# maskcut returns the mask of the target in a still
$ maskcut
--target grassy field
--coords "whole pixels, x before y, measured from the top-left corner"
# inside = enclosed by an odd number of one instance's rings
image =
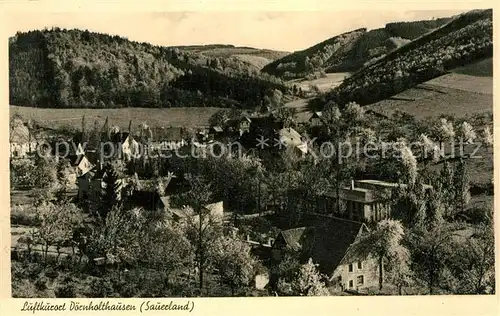
[[[426,82],[426,85],[437,87],[437,88],[442,87],[455,89],[464,91],[493,95],[493,77],[481,77],[464,74],[451,73],[436,78]]]
[[[405,91],[388,99],[366,106],[366,108],[390,117],[396,111],[404,112],[414,116],[419,119],[424,119],[428,117],[437,117],[441,115],[454,115],[458,117],[463,117],[480,113],[492,113],[493,109],[493,83],[492,78],[484,77],[476,77],[467,75],[455,74],[447,74]]]
[[[21,114],[26,119],[30,118],[39,124],[44,127],[54,128],[68,126],[74,126],[80,128],[82,117],[84,114],[88,125],[92,125],[96,119],[101,125],[108,116],[110,125],[117,125],[123,129],[127,129],[131,119],[133,127],[137,127],[142,121],[153,127],[191,127],[191,128],[208,126],[208,119],[221,108],[210,107],[202,108],[170,108],[166,109],[144,108],[101,109],[62,109],[46,108],[24,107],[10,105],[10,114],[11,118],[15,113]]]
[[[327,73],[325,78],[321,78],[309,80],[303,79],[299,79],[288,81],[291,85],[295,84],[299,87],[304,91],[310,91],[310,86],[317,86],[321,92],[325,92],[330,90],[341,84],[345,78],[350,76],[350,73]]]
[[[469,75],[482,77],[483,76],[488,77],[492,77],[493,75],[493,58],[488,58],[465,66],[454,69],[452,72]]]

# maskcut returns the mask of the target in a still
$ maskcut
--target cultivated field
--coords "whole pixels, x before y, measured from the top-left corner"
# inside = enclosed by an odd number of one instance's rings
[[[123,129],[127,129],[131,119],[134,127],[145,121],[150,127],[191,127],[191,128],[208,126],[208,119],[221,108],[212,107],[200,108],[171,108],[165,109],[143,108],[103,109],[62,109],[46,108],[24,107],[10,105],[10,113],[11,118],[17,112],[26,119],[30,118],[35,121],[43,127],[54,128],[69,126],[73,126],[80,127],[82,116],[85,115],[87,124],[92,125],[96,119],[102,124],[108,116],[110,125],[117,125]]]

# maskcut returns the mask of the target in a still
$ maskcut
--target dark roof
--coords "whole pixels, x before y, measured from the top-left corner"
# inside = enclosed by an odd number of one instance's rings
[[[183,177],[175,177],[170,180],[170,181],[168,185],[165,189],[165,194],[168,195],[181,194],[187,192],[191,189],[189,181],[188,181]]]
[[[116,144],[120,143],[120,144],[124,142],[127,138],[129,135],[129,133],[127,132],[118,132],[120,133],[115,133],[110,135],[110,141]]]
[[[72,142],[75,144],[81,144],[83,141],[83,133],[81,132],[77,132],[73,135],[72,140]]]
[[[291,229],[280,232],[283,237],[287,245],[294,249],[301,249],[301,256],[303,260],[306,260],[311,257],[315,263],[319,264],[319,269],[322,273],[331,274],[340,263],[346,254],[348,249],[352,245],[363,228],[367,229],[363,223],[344,219],[324,216],[319,216],[310,226]]]
[[[90,162],[91,163],[96,166],[99,160],[99,155],[97,151],[93,151],[89,150],[90,151],[86,151],[85,155]]]
[[[67,158],[69,158],[71,166],[75,167],[79,165],[85,156],[86,155],[71,155]]]
[[[240,120],[240,122],[241,122],[245,121],[250,123],[253,121],[247,116],[243,116]]]
[[[127,202],[129,206],[136,207],[142,207],[148,210],[155,210],[157,207],[159,202],[161,202],[161,196],[156,191],[136,190],[127,198]]]
[[[288,247],[295,251],[298,251],[302,249],[302,246],[304,242],[303,238],[306,234],[305,233],[308,228],[306,227],[298,227],[300,228],[296,228],[285,230],[280,232],[280,234]]]
[[[193,216],[196,214],[192,208],[188,207],[185,207],[181,208],[169,208],[169,211],[173,214],[180,218],[185,218]]]

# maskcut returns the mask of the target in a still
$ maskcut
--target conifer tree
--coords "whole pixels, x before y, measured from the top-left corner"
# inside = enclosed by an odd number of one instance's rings
[[[458,164],[455,171],[453,180],[454,184],[455,196],[454,203],[455,201],[455,214],[463,212],[466,208],[470,201],[470,186],[468,173],[467,166],[465,160],[461,159]]]
[[[106,218],[107,214],[113,209],[113,207],[121,205],[121,184],[120,180],[116,171],[112,165],[108,163],[104,168],[103,173],[103,189],[101,193],[101,200],[100,206],[98,211],[100,218]]]

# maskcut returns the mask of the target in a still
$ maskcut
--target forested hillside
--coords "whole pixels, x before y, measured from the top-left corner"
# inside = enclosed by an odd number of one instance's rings
[[[493,53],[493,43],[492,34],[493,30],[492,17],[492,10],[475,10],[459,16],[445,25],[434,31],[411,42],[387,55],[383,58],[368,65],[346,80],[340,85],[329,93],[325,98],[326,103],[331,100],[339,104],[345,104],[352,101],[363,105],[373,103],[391,96],[423,82],[446,73],[447,71],[485,58],[492,57]]]
[[[19,33],[10,39],[9,52],[10,86],[10,103],[17,105],[35,105],[45,107],[94,107],[98,108],[115,107],[176,107],[205,106],[238,107],[243,108],[258,105],[266,94],[275,89],[287,92],[287,88],[281,80],[265,74],[261,74],[242,64],[227,61],[223,58],[206,56],[181,50],[130,41],[125,38],[78,30],[63,30],[57,29]]]
[[[364,28],[359,29],[336,36],[316,45],[304,50],[296,52],[283,58],[277,60],[263,68],[263,71],[274,75],[289,78],[303,77],[309,73],[314,71],[323,70],[327,72],[349,72],[357,70],[362,67],[365,63],[380,57],[387,53],[416,38],[429,32],[451,20],[451,18],[441,18],[439,19],[409,22],[405,22],[389,23],[383,28],[368,31]]]
[[[289,54],[288,52],[277,51],[265,49],[261,49],[249,47],[239,47],[232,45],[212,44],[214,45],[200,45],[178,46],[179,50],[197,53],[199,53],[200,61],[205,56],[208,58],[218,58],[225,62],[234,68],[247,68],[251,71],[259,71],[266,65]]]

